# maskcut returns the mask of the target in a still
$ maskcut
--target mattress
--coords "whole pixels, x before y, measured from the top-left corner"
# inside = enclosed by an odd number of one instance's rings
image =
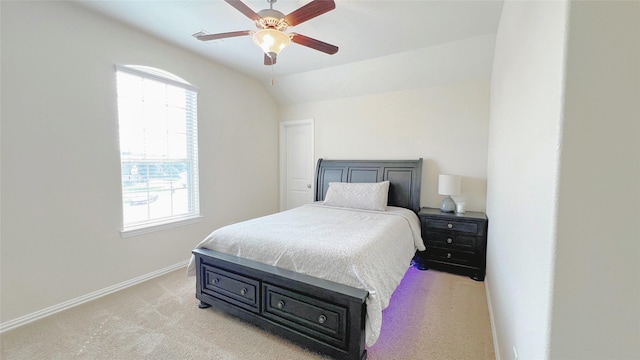
[[[419,219],[413,211],[397,207],[387,207],[387,211],[375,211],[326,206],[321,203],[312,203],[290,210],[226,226],[214,231],[198,244],[196,248],[206,248],[339,283],[368,291],[366,325],[365,331],[367,347],[373,345],[379,336],[382,323],[382,310],[388,306],[391,296],[403,277],[416,250],[425,250],[420,233]],[[195,264],[193,256],[187,270],[189,275],[195,275]]]

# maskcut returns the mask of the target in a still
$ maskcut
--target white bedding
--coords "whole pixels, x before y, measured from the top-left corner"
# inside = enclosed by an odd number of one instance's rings
[[[403,277],[416,250],[425,250],[421,237],[419,220],[416,214],[410,210],[397,207],[388,207],[386,211],[373,211],[324,206],[318,202],[283,212],[238,223],[215,230],[196,247],[206,248],[249,259],[369,291],[367,300],[366,339],[367,346],[373,345],[379,336],[382,322],[382,310],[387,307],[391,296]],[[196,275],[193,255],[188,268],[188,275]]]

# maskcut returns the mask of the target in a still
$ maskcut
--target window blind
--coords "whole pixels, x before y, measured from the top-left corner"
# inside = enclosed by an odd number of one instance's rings
[[[197,127],[197,88],[178,77],[162,70],[148,67],[118,65],[116,69],[118,114],[121,166],[123,218],[123,231],[136,230],[183,221],[189,219],[199,217],[198,150]]]

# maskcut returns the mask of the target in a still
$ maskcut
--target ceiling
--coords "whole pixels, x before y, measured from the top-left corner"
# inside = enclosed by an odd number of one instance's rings
[[[272,68],[263,64],[263,55],[259,47],[253,43],[251,36],[247,36],[202,42],[191,36],[197,32],[214,33],[256,29],[254,22],[222,0],[194,0],[186,1],[164,0],[112,0],[108,1],[76,0],[88,7],[170,42],[191,50],[245,74],[267,83],[274,79],[285,78],[334,68],[338,68],[401,54],[429,54],[426,49],[489,34],[495,38],[503,2],[486,0],[463,1],[451,0],[440,1],[426,0],[335,0],[336,9],[298,25],[289,30],[338,46],[338,54],[330,55],[293,43],[279,54],[277,64]],[[309,2],[309,0],[279,0],[273,5],[275,9],[287,14]],[[266,0],[244,0],[243,2],[256,12],[270,7]]]

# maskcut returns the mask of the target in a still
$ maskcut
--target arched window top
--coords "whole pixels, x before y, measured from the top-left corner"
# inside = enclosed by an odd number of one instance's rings
[[[141,75],[148,78],[155,78],[163,82],[168,82],[180,87],[196,92],[198,92],[197,88],[182,78],[176,75],[164,70],[148,66],[136,65],[116,65],[116,69],[119,71],[123,71],[137,75]]]
[[[180,82],[190,85],[192,85],[180,77],[167,71],[153,67],[137,65],[125,65],[126,67],[138,70],[142,72],[145,72],[149,74],[164,77],[168,79]]]

